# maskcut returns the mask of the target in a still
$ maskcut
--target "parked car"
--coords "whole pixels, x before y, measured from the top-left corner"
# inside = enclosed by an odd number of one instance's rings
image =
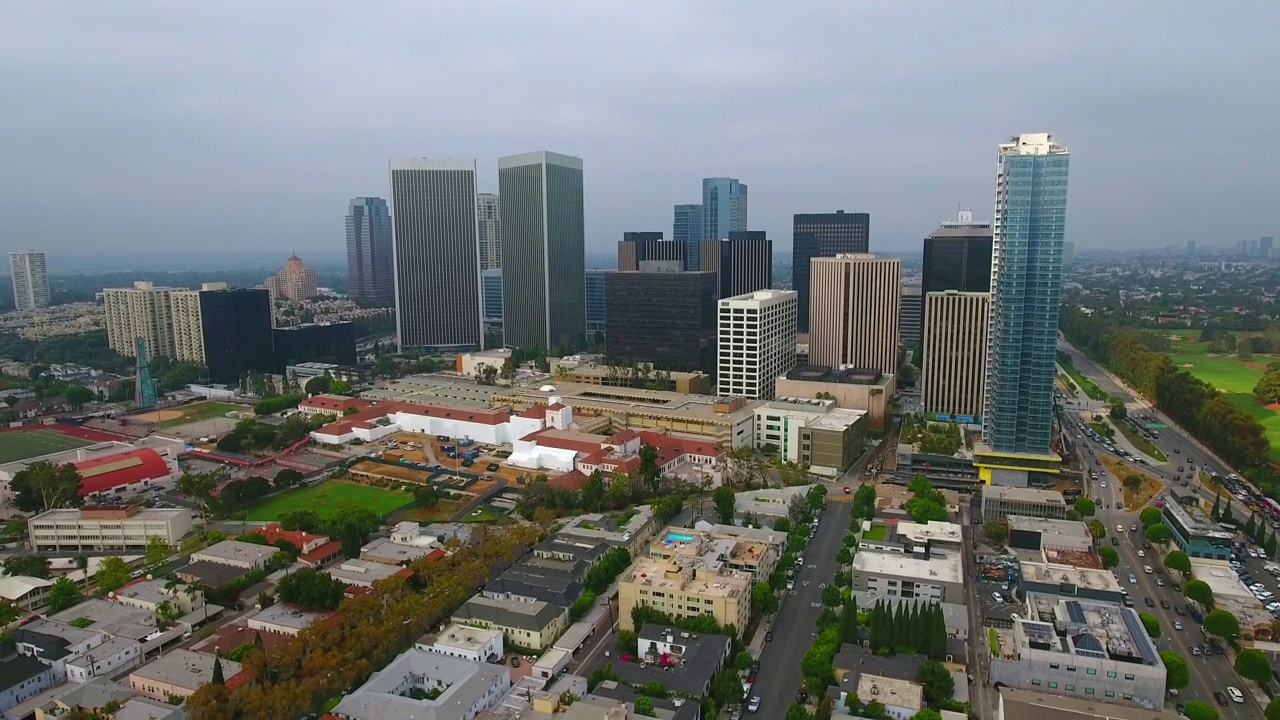
[[[758,712],[762,702],[760,696],[753,696],[750,700],[748,706],[748,712],[753,713]]]

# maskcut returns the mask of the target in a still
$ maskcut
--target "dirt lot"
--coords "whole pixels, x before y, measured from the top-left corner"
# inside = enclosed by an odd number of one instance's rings
[[[399,452],[408,460],[442,466],[447,470],[459,470],[477,475],[491,475],[505,478],[511,487],[520,487],[516,480],[522,475],[530,476],[537,473],[524,468],[508,467],[502,458],[482,453],[470,468],[461,467],[461,458],[452,461],[440,448],[445,445],[456,445],[455,441],[438,441],[435,436],[404,432],[396,433],[396,439],[400,444]],[[406,441],[423,445],[423,449],[405,450],[403,445]],[[467,490],[482,495],[485,490],[476,489],[486,481],[481,481]],[[494,463],[500,466],[498,471],[488,471],[487,466]]]
[[[1145,507],[1159,492],[1163,485],[1158,479],[1135,466],[1117,460],[1108,456],[1101,456],[1106,469],[1121,483],[1126,510],[1139,510]],[[1131,475],[1137,475],[1143,478],[1143,484],[1136,493],[1124,485],[1123,479]]]
[[[407,466],[387,464],[367,461],[354,464],[350,469],[352,473],[398,481],[409,482],[419,484],[426,484],[430,476],[428,472]]]

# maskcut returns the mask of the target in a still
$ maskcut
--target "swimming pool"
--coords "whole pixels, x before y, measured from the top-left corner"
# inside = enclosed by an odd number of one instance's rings
[[[694,538],[693,536],[673,533],[669,533],[667,536],[667,542],[691,542]]]

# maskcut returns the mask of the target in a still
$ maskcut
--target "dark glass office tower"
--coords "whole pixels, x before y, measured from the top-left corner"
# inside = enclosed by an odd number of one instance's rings
[[[990,292],[993,238],[991,224],[974,222],[970,211],[961,211],[958,219],[946,222],[924,240],[922,293],[953,291],[964,292]]]
[[[698,255],[703,229],[703,206],[699,204],[682,204],[674,206],[673,235],[673,241],[684,246],[685,270],[697,270],[699,263]]]
[[[321,362],[352,367],[356,366],[356,337],[353,322],[330,322],[326,323],[311,323],[274,329],[273,334],[276,373],[284,374],[288,366],[306,362]]]
[[[839,210],[834,213],[810,213],[793,215],[793,244],[792,285],[797,293],[797,308],[798,332],[805,333],[809,331],[810,285],[810,260],[815,257],[831,257],[843,253],[869,253],[869,213],[849,213]]]
[[[772,287],[772,243],[767,239],[765,231],[732,231],[725,240],[704,240],[700,248],[699,259],[699,270],[716,272],[719,298],[727,298]]]
[[[501,205],[501,243],[502,247],[505,343],[511,347],[551,349],[564,339],[578,344],[585,331],[585,249],[582,159],[550,152],[540,151],[498,159]]]
[[[643,269],[643,264],[650,264],[652,269],[660,268],[664,271],[681,271],[685,269],[685,246],[681,243],[663,240],[663,232],[626,232],[623,239],[618,246],[618,270],[630,271]]]
[[[620,271],[605,273],[606,356],[611,363],[651,363],[655,368],[664,370],[714,373],[716,360],[717,306],[716,274],[712,272],[655,272]]]
[[[346,234],[349,280],[349,296],[354,299],[389,301],[394,297],[393,240],[391,219],[386,201],[376,197],[360,197],[350,200],[348,213],[346,217]]]
[[[237,385],[247,372],[272,373],[275,369],[271,303],[268,290],[262,289],[229,289],[201,291],[199,296],[204,353],[209,377],[214,382],[229,385]]]

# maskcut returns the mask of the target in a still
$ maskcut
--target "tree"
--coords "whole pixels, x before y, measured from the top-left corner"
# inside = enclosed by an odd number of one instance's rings
[[[1163,523],[1157,523],[1146,528],[1146,537],[1148,541],[1154,544],[1163,545],[1169,542],[1170,538],[1170,531],[1167,525]]]
[[[346,587],[343,583],[320,571],[310,568],[304,568],[282,578],[278,586],[279,600],[303,607],[318,610],[335,610],[343,597]]]
[[[352,385],[349,381],[343,380],[333,380],[330,385],[330,394],[349,396],[353,390]]]
[[[1153,639],[1161,637],[1162,633],[1159,621],[1155,616],[1148,613],[1140,613],[1139,616],[1148,635]]]
[[[13,503],[19,510],[32,513],[40,513],[53,509],[67,507],[79,507],[82,503],[80,492],[82,485],[82,478],[72,463],[56,464],[46,461],[39,461],[31,464],[15,474],[10,482],[10,489],[14,496]]]
[[[925,700],[932,706],[953,698],[955,689],[954,679],[949,671],[940,663],[934,660],[927,660],[920,666],[915,681],[922,686]]]
[[[54,614],[71,607],[83,601],[83,595],[75,583],[64,576],[54,581],[49,590],[47,601],[48,605],[46,610],[46,614]]]
[[[1096,513],[1096,505],[1092,498],[1082,496],[1075,501],[1074,508],[1077,514],[1082,518],[1093,517]]]
[[[346,503],[338,509],[326,524],[327,535],[341,541],[343,552],[348,558],[358,557],[361,548],[370,534],[376,530],[381,524],[379,516],[369,509],[352,503]]]
[[[1153,507],[1147,507],[1142,510],[1139,517],[1139,520],[1143,527],[1149,527],[1161,521],[1162,514],[1160,509]]]
[[[1280,720],[1280,698],[1277,698],[1270,701],[1266,707],[1264,712],[1265,720]]]
[[[1248,648],[1240,651],[1237,656],[1234,668],[1241,677],[1252,680],[1260,685],[1266,686],[1272,679],[1272,669],[1268,657],[1260,650],[1253,648]]]
[[[215,685],[224,686],[225,684],[224,673],[220,654],[216,654],[210,682]]]
[[[212,494],[217,484],[218,477],[216,473],[210,472],[193,473],[188,471],[183,473],[175,484],[176,489],[195,503],[203,518],[207,520],[213,500]]]
[[[1203,581],[1197,580],[1193,580],[1188,582],[1184,585],[1183,594],[1190,599],[1206,607],[1212,606],[1213,601],[1213,594],[1209,585]]]
[[[1240,629],[1238,619],[1231,613],[1225,610],[1213,610],[1204,617],[1203,629],[1206,634],[1228,639],[1233,639],[1239,637]]]
[[[164,536],[152,535],[147,540],[144,556],[144,565],[147,572],[151,573],[167,562],[171,553],[171,548]]]
[[[1128,474],[1122,481],[1122,485],[1127,489],[1134,493],[1140,492],[1143,484],[1143,476],[1136,474]]]
[[[276,488],[281,489],[292,487],[297,485],[303,481],[304,477],[303,473],[291,468],[283,468],[277,472],[272,481]]]
[[[592,471],[582,488],[579,495],[581,504],[584,509],[592,511],[600,511],[606,490],[602,473],[598,469]]]
[[[727,525],[733,523],[735,512],[736,497],[732,488],[722,485],[715,490],[712,494],[712,500],[720,522]]]
[[[1256,541],[1256,537],[1258,532],[1258,527],[1255,515],[1251,513],[1243,529],[1244,535],[1252,541]]]
[[[911,716],[910,720],[942,720],[941,713],[937,710],[930,708],[924,708]]]
[[[1211,518],[1216,522],[1221,520],[1221,495],[1215,494],[1214,504],[1211,510]]]
[[[1277,537],[1275,531],[1272,530],[1267,539],[1265,546],[1267,557],[1274,560],[1277,556]]]
[[[94,580],[99,592],[104,593],[111,592],[127,584],[130,578],[130,572],[126,563],[120,557],[110,556],[101,560],[94,575]]]
[[[308,395],[326,394],[330,392],[332,381],[331,376],[327,375],[318,376],[308,380],[304,387],[304,392]]]
[[[40,555],[18,555],[7,558],[2,564],[7,575],[32,577],[46,579],[50,578],[50,564],[48,558]]]
[[[1107,535],[1107,531],[1105,526],[1100,519],[1094,518],[1089,521],[1088,528],[1091,536],[1097,540],[1104,539]]]
[[[661,478],[660,469],[657,464],[658,448],[646,443],[640,446],[639,453],[640,465],[639,469],[641,477],[650,492],[654,493],[658,491]]]
[[[1008,537],[1009,527],[1007,521],[1003,519],[994,519],[986,522],[983,526],[984,537],[989,543],[998,547],[1003,547],[1007,541]]]
[[[1193,700],[1188,702],[1184,705],[1183,714],[1188,720],[1219,720],[1220,716],[1216,708],[1205,702]]]
[[[846,547],[841,547],[837,552],[836,557],[838,564],[842,566],[849,565],[852,560],[852,552]]]
[[[1190,573],[1192,569],[1189,558],[1185,552],[1180,550],[1173,550],[1165,557],[1164,562],[1166,569],[1175,570],[1185,573]]]
[[[1123,421],[1127,418],[1127,408],[1123,400],[1117,397],[1112,397],[1110,401],[1109,414],[1110,418],[1118,422]]]
[[[1167,673],[1167,687],[1181,690],[1189,686],[1190,680],[1189,668],[1185,658],[1174,652],[1166,651],[1159,654],[1166,667]]]
[[[649,717],[656,717],[653,700],[646,696],[638,696],[633,704],[637,715]]]
[[[809,713],[805,706],[797,703],[792,703],[787,709],[784,716],[784,720],[813,720],[813,715]]]
[[[318,533],[322,527],[322,520],[315,510],[296,510],[280,514],[279,521],[282,529],[289,531],[299,530],[311,533]]]
[[[913,521],[917,523],[926,523],[930,521],[945,521],[947,517],[947,511],[944,505],[929,498],[916,497],[906,501],[903,506],[911,515]]]
[[[822,604],[828,607],[834,607],[841,604],[841,593],[839,588],[833,584],[828,584],[822,589],[820,597]]]
[[[780,603],[776,595],[767,583],[760,582],[754,584],[752,588],[751,602],[754,610],[763,615],[767,615],[777,612]]]
[[[853,506],[853,514],[855,519],[870,519],[874,517],[877,501],[877,496],[874,486],[863,482],[854,493]]]
[[[1115,549],[1109,546],[1104,546],[1099,549],[1099,555],[1105,569],[1111,569],[1119,566],[1119,556]]]

